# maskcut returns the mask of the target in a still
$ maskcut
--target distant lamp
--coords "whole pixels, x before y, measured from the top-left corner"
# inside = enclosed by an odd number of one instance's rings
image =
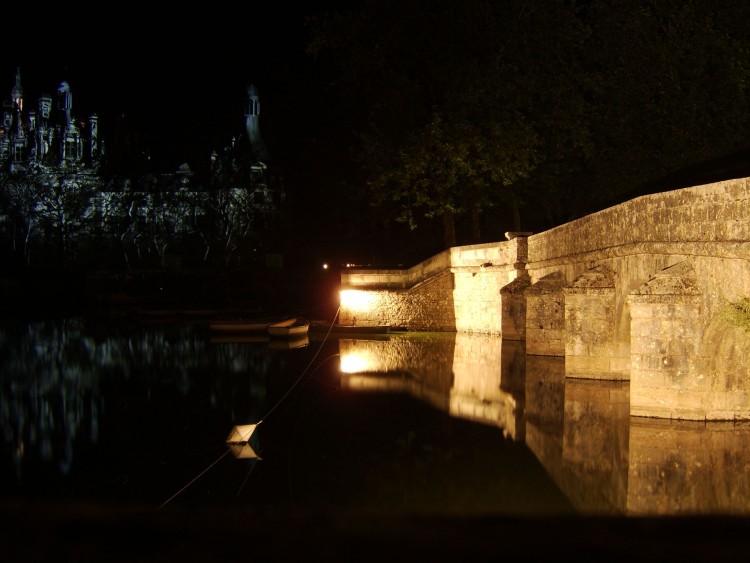
[[[353,290],[340,290],[340,304],[342,308],[352,311],[358,311],[362,312],[370,310],[372,308],[374,300],[374,295],[369,292],[358,290]]]
[[[326,270],[327,270],[329,266],[328,265],[327,263],[323,263],[322,266],[323,269]]]

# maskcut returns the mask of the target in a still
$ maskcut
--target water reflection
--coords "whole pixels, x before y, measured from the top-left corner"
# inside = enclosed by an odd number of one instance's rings
[[[341,340],[342,384],[359,389],[397,389],[441,408],[452,415],[503,428],[507,435],[527,444],[580,513],[643,515],[711,514],[748,514],[750,505],[750,425],[743,423],[702,423],[629,417],[629,383],[564,378],[564,357],[526,356],[523,344],[480,335],[459,334],[393,337],[390,341]]]
[[[255,463],[265,444],[271,446],[257,477],[287,479],[275,485],[287,495],[294,490],[294,502],[324,503],[341,494],[340,503],[365,502],[372,506],[460,506],[487,511],[497,510],[516,491],[502,472],[516,453],[498,453],[504,439],[533,455],[577,512],[632,515],[747,514],[750,510],[750,424],[680,422],[629,417],[629,383],[565,379],[563,358],[525,355],[524,344],[482,335],[441,333],[410,333],[332,340],[313,371],[306,371],[320,341],[271,343],[267,338],[214,341],[196,325],[113,327],[92,326],[76,319],[0,326],[0,414],[5,494],[91,496],[108,499],[137,497],[161,501],[227,451],[225,440],[230,427],[257,422],[285,401],[275,414],[286,417],[289,424],[254,433],[250,449],[234,448],[226,472],[208,479],[203,495],[248,481],[246,463]],[[432,418],[428,408],[478,427],[492,429],[484,433]],[[514,501],[513,511],[529,506],[529,490],[539,490],[539,481],[529,482]],[[308,373],[305,385],[311,393],[304,402],[286,395]],[[258,490],[271,499],[271,481],[259,481]],[[50,471],[63,476],[74,475],[74,480],[59,481]],[[283,453],[277,449],[282,440],[291,445]],[[473,450],[467,449],[465,437],[471,437]],[[419,405],[398,400],[399,395]]]
[[[174,424],[167,409],[163,411],[164,427],[147,427],[145,421],[161,415],[153,410],[164,396],[175,398],[197,395],[205,408],[228,405],[228,412],[218,419],[243,420],[257,416],[265,409],[269,386],[265,378],[279,360],[264,348],[257,349],[234,342],[212,347],[206,338],[196,335],[197,327],[189,325],[131,327],[89,326],[81,318],[27,323],[5,323],[0,330],[0,426],[2,430],[3,454],[9,457],[17,483],[21,483],[24,472],[46,474],[47,466],[54,465],[57,474],[67,475],[76,461],[91,462],[92,447],[99,443],[105,421],[108,427],[106,436],[122,436],[121,450],[126,453],[125,430],[132,431],[136,439],[165,440]],[[6,480],[3,488],[13,490]],[[75,451],[84,459],[76,460]],[[180,400],[172,400],[176,408]]]
[[[515,439],[523,439],[523,426],[517,418],[523,411],[523,375],[524,355],[522,345],[489,336],[446,333],[425,333],[413,335],[394,335],[390,340],[372,339],[340,339],[342,386],[351,389],[391,391],[397,390],[411,395],[454,416],[497,426]]]

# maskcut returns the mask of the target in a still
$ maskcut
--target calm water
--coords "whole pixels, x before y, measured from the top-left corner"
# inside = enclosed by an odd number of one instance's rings
[[[628,383],[565,380],[563,359],[526,356],[521,344],[486,336],[426,333],[407,333],[367,338],[310,336],[307,341],[291,346],[261,338],[213,338],[204,325],[192,324],[117,326],[70,320],[0,324],[2,458],[2,498],[45,499],[162,505],[233,504],[299,509],[339,509],[454,515],[657,514],[747,514],[750,510],[750,427],[733,423],[687,423],[630,418]],[[249,442],[255,457],[238,457],[225,441],[234,426],[261,422]]]

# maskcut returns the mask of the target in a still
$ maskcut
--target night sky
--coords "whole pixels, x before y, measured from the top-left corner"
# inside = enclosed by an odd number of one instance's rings
[[[273,138],[273,123],[293,115],[304,102],[306,83],[303,70],[306,64],[304,18],[310,14],[331,9],[336,1],[295,3],[278,2],[269,4],[250,2],[225,6],[221,3],[191,5],[181,4],[171,12],[161,7],[153,12],[129,6],[125,13],[59,9],[41,14],[20,13],[5,19],[6,43],[15,45],[0,59],[0,95],[6,100],[14,83],[16,67],[20,67],[27,109],[43,91],[54,95],[58,84],[65,79],[72,89],[74,114],[81,120],[93,112],[99,115],[100,130],[105,139],[116,118],[125,115],[145,137],[151,151],[170,165],[208,157],[212,149],[220,149],[242,130],[246,87],[251,83],[258,88],[261,99],[261,126],[265,136]]]
[[[168,172],[187,162],[196,173],[209,167],[211,151],[222,149],[243,132],[246,89],[251,83],[258,89],[261,104],[260,129],[285,186],[314,230],[329,230],[326,245],[360,237],[371,261],[370,248],[388,238],[378,229],[387,224],[391,242],[384,255],[405,247],[404,236],[414,237],[414,255],[427,256],[441,246],[441,222],[420,217],[420,229],[404,233],[405,224],[395,222],[400,203],[374,210],[367,197],[365,175],[352,157],[369,115],[380,104],[396,100],[389,109],[421,110],[432,88],[427,78],[414,80],[413,106],[409,106],[411,91],[402,86],[424,69],[410,66],[409,48],[431,62],[433,55],[406,40],[387,52],[395,63],[395,95],[368,98],[355,88],[326,88],[323,63],[319,68],[307,54],[306,17],[342,9],[356,9],[364,0],[314,0],[302,2],[265,2],[181,4],[107,4],[90,8],[44,7],[17,4],[2,10],[4,55],[0,59],[0,97],[8,99],[19,66],[28,110],[42,93],[54,94],[60,81],[68,81],[73,95],[73,113],[81,120],[96,112],[105,149],[111,145],[114,127],[125,117],[159,172]],[[513,185],[520,194],[523,230],[538,231],[644,193],[719,180],[713,169],[720,169],[725,176],[744,173],[747,167],[745,96],[735,96],[730,65],[699,66],[695,74],[687,61],[701,61],[723,51],[713,49],[713,36],[691,33],[697,29],[678,19],[677,50],[642,22],[642,45],[624,34],[616,36],[627,48],[618,72],[610,72],[606,56],[620,53],[619,44],[601,40],[603,57],[581,57],[576,44],[554,34],[568,29],[551,17],[506,30],[515,57],[503,72],[518,66],[518,86],[501,91],[539,130],[545,145],[529,180]],[[495,239],[516,220],[500,191],[480,236]],[[352,59],[359,70],[353,81],[379,92],[380,80],[392,80],[392,75],[374,72],[366,53]],[[429,65],[440,93],[454,88],[451,57],[435,56],[446,65]],[[475,29],[457,26],[459,43],[434,47],[434,52],[465,56]],[[620,10],[603,9],[596,23],[605,31],[620,28],[609,17],[622,17],[629,3],[611,3]],[[573,79],[556,79],[555,53],[560,61],[577,60],[568,71]],[[659,5],[661,17],[680,15],[667,4],[642,2],[645,7]],[[425,4],[404,2],[421,24]],[[706,166],[702,163],[728,154],[729,161]],[[381,128],[402,129],[397,116]],[[578,58],[584,58],[586,74],[577,75]],[[395,133],[383,145],[389,147],[402,141]],[[459,243],[472,242],[480,237],[466,233]],[[399,21],[409,10],[387,12]],[[700,170],[682,174],[686,166],[700,166]],[[450,40],[454,21],[443,31]],[[734,30],[745,46],[748,35]],[[742,151],[739,170],[734,151]],[[383,25],[399,28],[388,17]],[[682,74],[696,78],[679,82]],[[436,96],[438,105],[450,97]],[[679,72],[664,72],[672,64]],[[641,20],[624,18],[633,26]],[[402,6],[384,2],[378,7]]]

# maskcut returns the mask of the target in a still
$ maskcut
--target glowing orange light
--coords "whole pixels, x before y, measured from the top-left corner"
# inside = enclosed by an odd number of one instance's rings
[[[345,355],[341,354],[340,365],[341,372],[346,373],[359,373],[367,371],[369,362],[363,355],[355,353],[350,353]]]
[[[375,300],[375,296],[369,292],[358,290],[342,290],[340,293],[340,301],[341,307],[353,311],[367,311],[372,308]]]

